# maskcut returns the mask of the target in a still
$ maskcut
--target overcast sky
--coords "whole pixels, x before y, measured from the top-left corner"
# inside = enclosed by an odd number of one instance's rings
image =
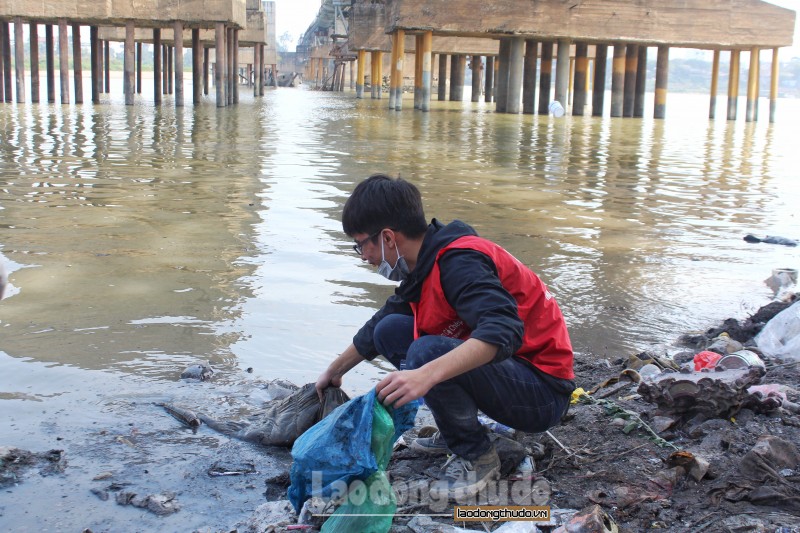
[[[294,43],[302,35],[314,19],[319,10],[321,0],[276,0],[276,29],[278,37],[289,31]],[[780,54],[781,60],[794,56],[800,57],[800,37],[796,20],[794,46],[790,49],[782,49]],[[774,0],[770,3],[800,12],[800,0]]]

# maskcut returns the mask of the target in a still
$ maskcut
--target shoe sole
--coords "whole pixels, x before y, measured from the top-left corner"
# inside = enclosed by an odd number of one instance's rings
[[[450,453],[449,449],[445,448],[432,448],[420,446],[413,442],[408,446],[409,449],[424,453],[431,455],[444,455]]]
[[[500,478],[499,466],[495,471],[476,484],[447,491],[447,497],[449,501],[462,502],[472,498],[485,488],[490,482],[498,481]],[[440,499],[440,492],[437,490],[432,488],[431,493],[431,497],[435,499]]]

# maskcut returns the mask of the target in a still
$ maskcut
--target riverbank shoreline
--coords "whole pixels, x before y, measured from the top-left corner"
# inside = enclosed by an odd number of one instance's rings
[[[4,496],[0,501],[0,515],[8,531],[47,530],[122,531],[273,531],[275,515],[263,514],[284,501],[291,458],[287,449],[260,446],[220,436],[204,425],[194,431],[179,424],[156,405],[160,399],[243,412],[243,407],[269,398],[269,385],[240,375],[206,382],[178,381],[173,390],[141,390],[140,397],[98,398],[99,412],[76,414],[84,419],[70,428],[60,423],[64,410],[40,419],[40,428],[51,435],[35,449],[14,451],[13,441],[0,448]],[[518,435],[516,439],[534,458],[536,478],[546,480],[552,492],[549,503],[566,517],[597,504],[624,532],[657,527],[666,532],[685,531],[703,526],[722,529],[742,523],[771,528],[796,526],[798,509],[752,503],[731,489],[729,475],[764,435],[800,443],[800,416],[780,409],[766,414],[743,408],[727,418],[688,419],[669,427],[660,427],[654,407],[636,392],[637,383],[627,383],[619,377],[630,369],[632,359],[610,360],[585,353],[576,355],[577,384],[588,391],[608,380],[618,380],[595,391],[590,400],[574,404],[563,423],[544,435]],[[388,473],[399,482],[413,472],[431,475],[440,467],[436,461],[399,447],[391,460]],[[416,520],[411,515],[424,512],[424,507],[405,507],[402,501],[391,531],[436,531],[453,524],[452,519]],[[794,402],[800,386],[798,365],[783,366],[768,360],[764,382],[786,385]],[[671,465],[678,449],[707,463],[703,475],[693,477]],[[683,347],[686,355],[700,350],[726,327],[744,322],[727,320]],[[659,360],[662,347],[645,350],[631,358]],[[638,414],[642,423],[626,432],[625,412]],[[458,528],[479,529],[478,523],[458,523]],[[117,418],[125,410],[142,419]],[[643,426],[655,427],[661,441],[645,430]],[[290,511],[284,520],[297,521]]]

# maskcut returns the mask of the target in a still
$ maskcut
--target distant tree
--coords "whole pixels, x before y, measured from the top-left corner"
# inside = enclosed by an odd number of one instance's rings
[[[291,34],[287,31],[279,37],[277,46],[279,52],[289,52],[291,47],[295,42],[295,41]]]

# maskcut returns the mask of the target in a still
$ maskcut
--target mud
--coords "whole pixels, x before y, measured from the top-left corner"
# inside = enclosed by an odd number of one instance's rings
[[[583,511],[583,517],[602,516],[622,531],[797,531],[800,526],[800,415],[775,405],[760,412],[732,398],[724,409],[664,413],[664,405],[646,401],[639,391],[640,383],[622,378],[631,363],[629,356],[610,359],[583,352],[576,359],[577,385],[587,390],[606,384],[572,406],[560,424],[544,434],[516,434],[512,441],[496,436],[504,464],[502,481],[527,485],[540,504],[543,497],[560,518],[540,530],[549,531]],[[226,437],[206,427],[186,428],[156,404],[167,402],[206,406],[215,416],[248,418],[270,399],[268,386],[230,368],[218,368],[212,382],[181,383],[177,390],[150,391],[134,401],[128,398],[103,402],[95,415],[72,421],[45,413],[30,423],[36,426],[30,449],[0,448],[0,478],[4,492],[0,502],[0,520],[8,531],[50,530],[133,531],[281,531],[298,520],[285,501],[291,457],[287,448],[260,445]],[[391,531],[495,530],[499,524],[456,523],[448,516],[420,516],[440,512],[441,503],[410,498],[414,488],[423,489],[441,470],[445,457],[421,456],[399,443],[389,465],[390,481],[409,491],[401,497]],[[771,305],[744,321],[728,320],[703,334],[684,337],[682,347],[672,347],[676,361],[686,361],[689,353],[702,350],[724,330],[746,346],[764,323],[785,306]],[[767,360],[761,383],[779,385],[788,402],[800,402],[800,365]],[[429,414],[422,410],[416,428],[402,438],[410,438],[430,422]],[[475,503],[494,503],[502,493],[481,493]],[[527,455],[532,460],[529,472],[516,468]],[[655,347],[642,353],[664,351]]]

